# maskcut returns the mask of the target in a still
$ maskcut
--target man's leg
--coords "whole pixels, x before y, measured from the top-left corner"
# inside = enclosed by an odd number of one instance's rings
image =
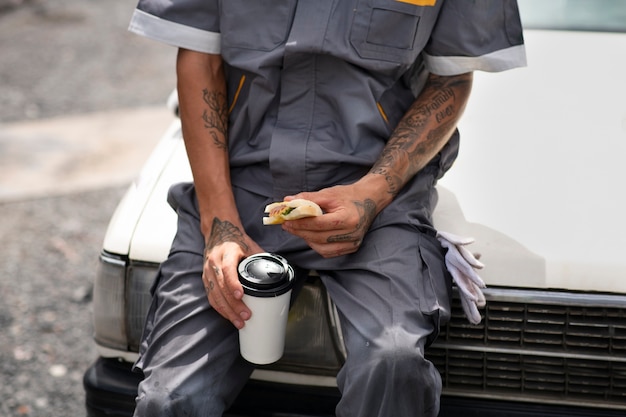
[[[135,417],[176,416],[221,416],[226,408],[230,405],[249,377],[253,367],[240,358],[237,329],[210,307],[202,282],[203,250],[204,245],[191,195],[181,185],[173,188],[170,194],[179,214],[178,231],[169,257],[161,266],[154,289],[153,300],[146,324],[138,367],[143,370],[145,377],[139,387]]]
[[[351,269],[320,273],[339,311],[348,355],[347,361],[338,376],[338,385],[342,392],[342,398],[337,409],[337,417],[378,416],[383,417],[434,416],[438,415],[441,378],[433,364],[424,358],[425,347],[435,338],[441,323],[449,318],[450,279],[445,270],[443,251],[434,237],[424,235],[409,227],[397,225],[371,230],[358,253],[344,259]]]

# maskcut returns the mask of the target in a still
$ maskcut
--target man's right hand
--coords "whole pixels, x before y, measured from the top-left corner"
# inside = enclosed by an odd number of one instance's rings
[[[245,327],[245,321],[251,317],[251,312],[242,300],[244,294],[242,285],[239,283],[237,268],[240,261],[253,254],[263,252],[262,248],[248,237],[241,236],[241,241],[226,241],[212,246],[209,240],[205,253],[202,279],[210,305],[221,315],[232,323],[238,329]]]

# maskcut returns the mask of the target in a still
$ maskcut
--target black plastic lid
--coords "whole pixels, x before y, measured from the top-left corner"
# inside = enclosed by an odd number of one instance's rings
[[[251,256],[241,261],[238,267],[239,279],[244,288],[244,292],[249,295],[260,297],[272,297],[282,295],[291,289],[293,283],[294,271],[284,258],[276,254],[264,253],[260,253]]]

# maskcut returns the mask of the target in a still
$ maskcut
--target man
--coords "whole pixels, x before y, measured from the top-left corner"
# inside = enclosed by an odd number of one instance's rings
[[[434,186],[456,158],[459,140],[456,126],[469,97],[473,70],[500,71],[525,64],[521,27],[515,1],[491,0],[205,0],[140,0],[131,23],[132,31],[179,47],[176,66],[183,135],[195,182],[173,186],[168,199],[179,216],[178,234],[156,280],[137,367],[146,375],[139,388],[135,416],[219,416],[232,403],[253,369],[239,354],[237,332],[251,316],[235,268],[244,257],[260,252],[278,252],[301,270],[317,270],[339,311],[348,357],[336,380],[342,393],[336,416],[437,416],[442,381],[434,365],[424,358],[424,349],[436,338],[439,327],[449,319],[450,277],[431,217],[437,198]],[[262,226],[264,205],[285,199],[306,198],[321,205],[323,216],[287,222],[282,226]],[[475,323],[479,296],[469,297],[467,313]],[[480,292],[470,282],[469,291]]]

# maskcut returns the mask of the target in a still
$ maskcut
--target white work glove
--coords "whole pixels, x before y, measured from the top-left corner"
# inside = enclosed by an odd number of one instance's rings
[[[476,272],[475,269],[481,269],[485,266],[464,246],[474,242],[474,238],[468,238],[460,237],[450,233],[439,231],[437,237],[440,243],[447,251],[445,258],[446,266],[458,288],[461,301],[464,312],[469,322],[473,324],[479,324],[482,319],[477,308],[485,306],[486,301],[481,289],[486,287],[483,281]]]

